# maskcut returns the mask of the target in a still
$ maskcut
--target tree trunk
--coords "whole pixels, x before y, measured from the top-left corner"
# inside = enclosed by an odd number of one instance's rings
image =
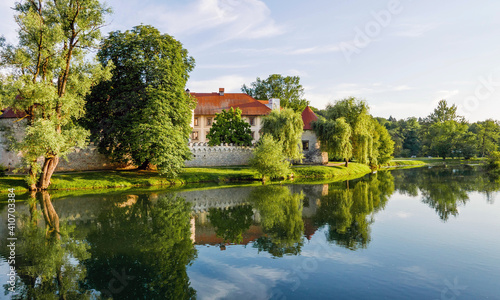
[[[59,217],[53,206],[51,201],[50,194],[46,191],[41,191],[41,198],[39,198],[40,204],[46,225],[47,231],[47,236],[52,235],[58,239],[60,239]]]
[[[59,157],[56,155],[48,158],[46,157],[42,168],[42,172],[38,182],[37,187],[40,190],[47,190],[50,184],[50,181],[53,174],[57,166],[59,161]]]
[[[31,191],[30,193],[30,197],[28,201],[30,214],[30,221],[34,226],[38,225],[38,216],[36,215],[37,209],[36,191]]]
[[[138,170],[151,170],[153,169],[151,164],[149,160],[145,160],[141,165],[141,166],[138,167]]]
[[[347,169],[348,165],[348,160],[349,159],[345,158],[345,166]]]

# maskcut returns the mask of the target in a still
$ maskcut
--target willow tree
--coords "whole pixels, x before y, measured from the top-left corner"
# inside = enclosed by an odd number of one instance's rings
[[[262,134],[270,134],[274,139],[282,144],[283,148],[283,154],[285,158],[293,160],[301,161],[303,157],[301,138],[302,138],[303,128],[304,125],[302,120],[301,113],[296,112],[289,108],[278,111],[273,110],[269,115],[263,118],[263,122],[261,130]]]
[[[100,151],[115,161],[127,163],[131,160],[136,165],[146,169],[155,164],[161,173],[173,176],[178,174],[191,154],[188,145],[192,112],[196,105],[195,101],[184,89],[189,77],[188,73],[193,70],[195,63],[181,43],[168,34],[163,34],[157,29],[148,25],[138,25],[131,30],[113,32],[104,40],[98,53],[98,57],[102,65],[112,61],[115,66],[112,79],[93,88],[86,105],[86,123],[92,134],[92,138],[98,145]]]
[[[345,118],[339,118],[335,120],[328,120],[322,117],[312,123],[312,127],[321,143],[320,145],[322,150],[326,152],[332,157],[345,160],[345,166],[348,167],[349,160],[352,156],[352,147],[351,140],[352,130],[349,124],[345,122]]]
[[[21,152],[25,166],[29,168],[28,182],[30,190],[44,190],[48,188],[51,177],[58,164],[60,157],[67,156],[76,146],[83,147],[89,133],[75,122],[84,114],[85,97],[93,84],[109,75],[108,69],[102,69],[99,64],[89,62],[87,58],[90,48],[95,47],[101,36],[100,29],[104,24],[105,16],[111,10],[97,0],[56,0],[52,1],[38,0],[21,0],[14,5],[15,19],[19,27],[18,34],[19,42],[18,46],[6,45],[2,44],[2,67],[8,67],[10,85],[14,86],[18,93],[17,97],[2,98],[1,106],[7,106],[26,114],[27,127],[23,139],[15,141],[13,148]],[[38,157],[43,157],[42,166],[37,163]]]
[[[324,114],[326,119],[332,122],[342,118],[344,119],[345,126],[349,126],[351,130],[350,141],[352,148],[352,156],[357,162],[371,165],[373,166],[387,161],[391,159],[393,154],[393,147],[394,143],[391,143],[391,139],[386,130],[376,125],[377,121],[373,119],[369,112],[369,108],[365,101],[350,97],[335,102],[335,104],[329,104],[326,109]],[[324,138],[331,138],[336,135],[332,131],[331,134],[319,138],[322,143],[328,143]],[[345,133],[339,132],[338,134],[341,140],[345,137]]]

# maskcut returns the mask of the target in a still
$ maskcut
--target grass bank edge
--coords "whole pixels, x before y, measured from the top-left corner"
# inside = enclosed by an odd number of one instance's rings
[[[255,171],[248,167],[238,167],[230,168],[225,167],[221,168],[185,168],[183,173],[176,179],[170,179],[163,177],[156,172],[150,171],[107,171],[85,172],[57,173],[53,176],[50,190],[108,189],[157,186],[167,187],[178,186],[193,183],[208,183],[245,182],[260,181],[260,177]],[[357,175],[361,176],[371,172],[369,167],[362,164],[350,163],[348,168],[341,166],[296,166],[292,167],[293,176],[295,179],[304,178],[324,179],[329,178]],[[10,176],[0,177],[0,193],[6,193],[9,188],[14,188],[16,192],[26,192],[27,190],[23,175],[8,175]]]

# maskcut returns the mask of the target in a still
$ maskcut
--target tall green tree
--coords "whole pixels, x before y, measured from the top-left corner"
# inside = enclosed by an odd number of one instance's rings
[[[92,85],[107,76],[107,70],[103,70],[100,65],[90,62],[86,58],[90,49],[96,46],[101,36],[100,29],[104,24],[106,15],[111,10],[97,0],[69,0],[45,1],[21,0],[14,5],[15,19],[19,27],[18,34],[19,44],[15,46],[2,44],[1,59],[2,67],[7,67],[11,72],[8,80],[18,93],[18,97],[2,97],[0,106],[13,108],[26,113],[27,127],[23,139],[14,143],[14,149],[23,153],[23,161],[29,169],[28,182],[30,190],[44,190],[48,188],[52,175],[58,164],[60,158],[73,151],[75,146],[84,147],[88,132],[75,121],[84,115],[85,97]],[[37,162],[38,157],[44,157],[41,167]]]
[[[256,170],[262,177],[263,182],[266,177],[273,178],[287,176],[291,170],[289,168],[290,164],[283,155],[283,149],[282,142],[276,141],[270,134],[263,134],[253,152],[253,156],[250,160],[250,166]]]
[[[274,139],[282,144],[284,157],[293,160],[301,161],[303,157],[302,146],[301,140],[304,126],[302,119],[301,113],[293,111],[291,108],[287,108],[280,111],[273,110],[269,115],[264,117],[261,131],[262,133],[271,135]]]
[[[321,150],[327,152],[331,157],[344,160],[345,162],[345,166],[348,167],[349,160],[352,156],[352,150],[351,137],[352,131],[350,126],[345,122],[345,118],[339,118],[335,120],[327,120],[321,116],[318,120],[312,123],[312,127],[321,143],[320,144]]]
[[[250,145],[252,141],[250,126],[250,124],[244,121],[241,116],[242,112],[239,108],[234,109],[232,106],[228,111],[224,110],[220,113],[216,113],[215,117],[215,121],[211,128],[207,136],[210,146],[220,145],[222,143],[229,143]]]
[[[301,113],[309,103],[304,97],[304,89],[300,82],[300,76],[284,76],[280,74],[271,74],[268,78],[263,80],[258,77],[255,82],[253,82],[248,86],[244,84],[241,89],[241,91],[259,100],[268,100],[272,98],[280,98],[280,105],[285,108],[291,108],[295,111]]]
[[[112,32],[103,42],[97,56],[101,63],[106,65],[112,62],[115,66],[112,79],[93,88],[86,105],[86,125],[91,131],[93,140],[97,142],[100,151],[118,162],[126,162],[130,160],[136,165],[146,168],[151,165],[156,165],[159,171],[170,176],[177,175],[190,155],[190,151],[187,145],[191,130],[190,126],[192,111],[195,107],[195,102],[184,89],[188,78],[188,73],[193,70],[195,63],[181,43],[167,34],[163,34],[153,26],[141,25],[124,32],[118,31]]]
[[[386,162],[392,158],[394,150],[394,143],[386,129],[377,122],[369,113],[369,108],[365,101],[357,99],[353,97],[349,97],[328,105],[323,114],[328,121],[335,121],[342,118],[342,127],[348,126],[351,130],[350,139],[350,144],[352,147],[352,156],[357,162],[366,164],[375,165]],[[321,143],[330,143],[326,140],[322,140],[328,137],[323,135],[320,130],[316,132],[320,137]],[[339,131],[338,139],[344,140],[346,130]],[[333,137],[334,133],[332,131],[329,137]],[[348,150],[343,152],[347,154]]]
[[[500,122],[489,119],[484,121],[475,123],[470,126],[470,129],[476,136],[479,153],[483,157],[487,156],[490,152],[497,151],[500,145]]]

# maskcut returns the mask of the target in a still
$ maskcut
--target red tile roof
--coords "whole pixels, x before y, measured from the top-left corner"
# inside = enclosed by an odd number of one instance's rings
[[[11,109],[12,108],[6,108],[0,111],[3,113],[0,116],[0,118],[22,118],[26,115],[24,112]]]
[[[304,125],[304,130],[312,130],[311,122],[317,120],[318,118],[314,112],[313,112],[309,106],[307,106],[302,113],[302,118]]]
[[[242,109],[242,115],[250,115],[254,116],[261,115],[267,115],[272,111],[264,104],[248,95],[243,93],[223,93],[223,96],[219,93],[190,93],[196,98],[198,103],[194,113],[197,115],[215,115],[215,113],[219,113],[232,107]]]

